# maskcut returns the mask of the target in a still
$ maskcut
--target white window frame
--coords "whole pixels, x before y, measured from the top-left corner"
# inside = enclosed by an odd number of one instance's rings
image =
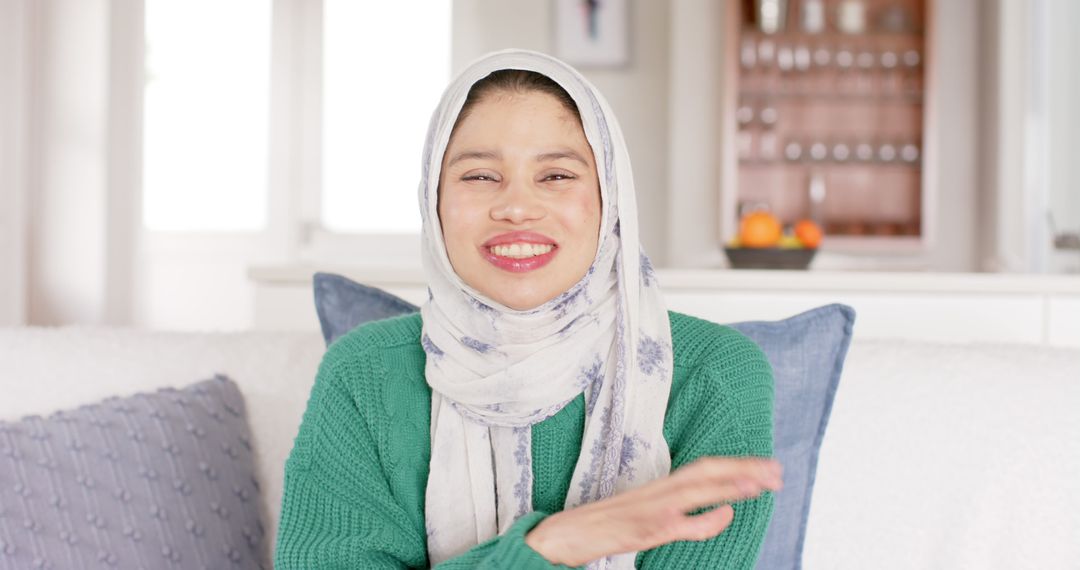
[[[177,232],[148,230],[143,226],[141,217],[142,185],[137,181],[133,207],[136,213],[140,253],[152,255],[249,255],[253,263],[390,268],[420,268],[420,234],[347,233],[335,232],[325,227],[321,220],[322,186],[322,0],[272,0],[270,96],[267,202],[268,208],[267,224],[262,230],[218,232],[203,231]],[[143,90],[140,82],[130,109],[139,143],[121,150],[136,171],[133,179],[139,181],[142,166]],[[111,18],[117,33],[140,37],[144,34],[143,20],[115,15]],[[141,54],[123,63],[136,67],[131,71],[141,77],[144,59]],[[128,0],[138,3],[138,14],[145,13],[144,0]]]
[[[271,180],[290,180],[293,190],[284,192],[296,196],[294,225],[296,249],[294,259],[299,263],[315,265],[341,265],[371,267],[420,268],[420,234],[348,233],[331,231],[322,222],[322,107],[323,95],[322,64],[323,0],[275,0],[275,58],[279,56],[276,47],[289,45],[294,57],[288,66],[280,66],[276,58],[272,80],[272,90],[277,94],[288,92],[288,107],[272,105],[272,115],[282,123],[294,125],[292,136],[272,136],[273,140],[298,142],[298,147],[288,154],[278,167],[284,169],[287,163],[292,175],[288,177],[272,171]]]

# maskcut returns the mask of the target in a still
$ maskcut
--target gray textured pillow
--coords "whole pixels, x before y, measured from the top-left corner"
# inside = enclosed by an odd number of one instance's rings
[[[178,569],[269,568],[264,555],[260,500],[243,400],[236,384],[223,375],[185,387],[108,400],[45,416],[29,416],[15,422],[0,422],[0,568],[51,569],[113,568]]]

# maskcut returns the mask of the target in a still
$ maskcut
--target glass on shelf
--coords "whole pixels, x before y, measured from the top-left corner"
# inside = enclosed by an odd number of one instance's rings
[[[902,89],[904,93],[910,95],[921,94],[923,87],[922,64],[922,57],[919,51],[914,49],[910,49],[905,51],[902,57],[903,64],[906,71],[904,78]]]
[[[896,146],[893,143],[885,142],[880,144],[877,150],[877,157],[880,162],[891,162],[895,160],[897,156]]]
[[[759,139],[758,158],[763,161],[772,161],[779,158],[779,143],[777,134],[775,128],[779,120],[779,114],[775,106],[766,102],[759,112],[759,119],[762,126],[762,130]]]
[[[744,101],[738,107],[735,114],[738,127],[736,138],[736,142],[738,158],[744,161],[754,159],[754,136],[751,127],[754,120],[754,110],[752,106]]]
[[[754,69],[757,63],[757,47],[753,39],[754,38],[744,38],[742,41],[740,51],[740,65],[745,69],[749,70]]]
[[[921,154],[918,146],[913,143],[906,143],[901,146],[900,155],[901,160],[906,163],[913,164],[918,162]]]
[[[851,147],[846,143],[841,141],[834,144],[832,148],[832,157],[834,161],[841,162],[846,162],[851,156]]]
[[[855,145],[855,157],[858,161],[865,162],[870,162],[874,160],[875,153],[873,145],[868,142],[861,142]]]
[[[786,23],[786,18],[788,10],[788,0],[756,0],[755,4],[756,8],[758,25],[762,32],[769,34],[773,34],[784,30]]]
[[[803,148],[800,142],[792,140],[786,143],[784,150],[784,157],[790,162],[800,161],[803,156]]]
[[[890,50],[885,50],[880,55],[880,65],[882,72],[882,76],[881,91],[883,95],[899,95],[902,91],[902,76],[899,68],[900,64],[900,57],[897,52]]]
[[[866,31],[866,5],[864,0],[841,0],[837,10],[837,29],[844,33],[855,35],[862,34]]]
[[[803,32],[811,34],[815,34],[823,32],[826,26],[826,22],[824,0],[802,0],[800,7],[801,23],[801,27]]]

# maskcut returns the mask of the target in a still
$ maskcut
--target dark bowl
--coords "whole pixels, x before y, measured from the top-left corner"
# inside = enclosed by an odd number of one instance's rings
[[[725,247],[724,250],[732,268],[741,269],[776,269],[803,270],[807,269],[817,251],[816,249],[804,248],[739,248]]]

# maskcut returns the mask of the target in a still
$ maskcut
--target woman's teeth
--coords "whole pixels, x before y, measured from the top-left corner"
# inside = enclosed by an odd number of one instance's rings
[[[517,243],[508,245],[498,245],[490,247],[489,250],[495,255],[513,258],[526,258],[545,254],[551,251],[554,246],[550,244],[540,244]]]

